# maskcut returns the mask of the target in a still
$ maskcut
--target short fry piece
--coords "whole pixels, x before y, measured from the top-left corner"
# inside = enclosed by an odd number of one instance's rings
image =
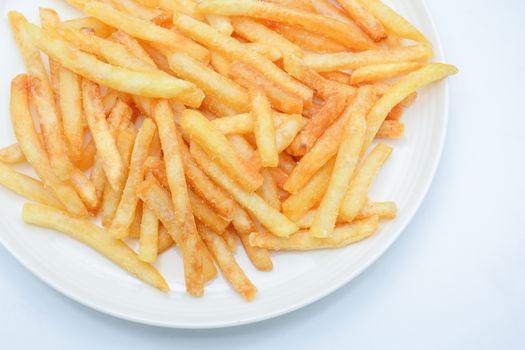
[[[371,236],[379,227],[378,216],[372,217],[346,224],[335,228],[331,236],[324,238],[316,238],[308,231],[301,231],[287,238],[277,237],[271,234],[263,232],[255,232],[250,235],[250,244],[271,250],[289,250],[304,251],[322,249],[331,249],[340,248],[363,240]]]
[[[9,164],[15,164],[22,163],[26,161],[25,157],[20,147],[17,143],[15,143],[0,149],[0,162],[6,163]]]
[[[403,123],[396,120],[385,120],[378,131],[377,135],[376,133],[376,138],[388,138],[392,139],[399,138],[403,137],[405,128],[405,126]]]
[[[356,0],[337,0],[338,3],[343,7],[358,26],[376,42],[388,37],[385,29],[379,20],[375,18],[373,14],[369,11],[367,7],[363,5],[360,1]]]
[[[257,293],[257,289],[247,277],[237,263],[232,253],[223,238],[213,232],[208,228],[205,225],[199,224],[198,227],[200,234],[226,278],[237,292],[242,295],[245,299],[249,301],[253,299]]]
[[[344,220],[351,222],[359,213],[366,204],[369,189],[376,175],[381,167],[392,152],[392,148],[384,144],[380,144],[375,147],[365,159],[357,171],[354,177],[350,183],[342,201],[339,213]]]
[[[124,242],[110,237],[104,230],[87,220],[74,218],[62,211],[58,209],[38,204],[26,203],[23,209],[22,215],[25,222],[31,224],[60,231],[94,249],[110,260],[146,283],[164,292],[169,292],[169,286],[157,270],[151,265],[140,260],[134,251],[129,248]]]
[[[267,167],[277,167],[278,163],[278,155],[276,143],[275,130],[271,107],[269,102],[262,90],[256,89],[250,91],[251,109],[254,116],[254,134],[258,150],[261,160],[262,166]]]
[[[226,138],[221,132],[214,128],[213,124],[205,117],[197,111],[185,110],[182,115],[181,122],[182,128],[191,135],[192,139],[200,145],[209,155],[213,157],[220,166],[238,183],[247,191],[254,191],[261,185],[263,180],[261,175],[251,169],[238,153],[232,147]]]

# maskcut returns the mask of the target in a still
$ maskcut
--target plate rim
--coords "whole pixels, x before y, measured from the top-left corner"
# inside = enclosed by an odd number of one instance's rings
[[[1,234],[0,242],[11,255],[24,267],[45,284],[61,294],[82,305],[107,315],[123,320],[151,326],[176,329],[219,329],[247,325],[272,319],[295,311],[312,304],[330,295],[346,285],[359,276],[382,257],[406,230],[426,198],[433,183],[442,158],[446,139],[448,133],[450,96],[448,80],[443,80],[444,99],[443,104],[444,115],[441,121],[443,132],[436,147],[437,151],[433,161],[429,164],[430,174],[424,182],[423,189],[420,193],[413,208],[406,216],[405,220],[395,234],[391,235],[384,245],[374,253],[367,257],[360,267],[342,278],[338,281],[317,293],[279,310],[269,312],[247,317],[237,321],[215,322],[204,322],[197,324],[190,324],[178,322],[166,322],[113,310],[111,308],[100,305],[86,297],[76,294],[65,285],[45,276],[44,270],[39,270],[29,262],[29,259],[8,244]],[[434,49],[440,58],[446,61],[442,42],[433,17],[425,0],[419,0],[423,10],[428,20],[428,24],[435,35],[435,42]]]

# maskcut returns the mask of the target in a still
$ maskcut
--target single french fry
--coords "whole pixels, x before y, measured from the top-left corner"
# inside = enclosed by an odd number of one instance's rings
[[[97,251],[107,258],[144,282],[164,292],[169,292],[169,286],[157,270],[151,265],[142,261],[137,257],[136,253],[123,242],[112,238],[101,228],[87,220],[74,218],[59,209],[39,204],[26,203],[21,214],[25,222],[30,224],[52,229],[59,231],[89,246]]]
[[[172,74],[172,70],[170,69],[168,61],[166,57],[158,50],[151,46],[146,43],[142,43],[142,45],[141,45],[151,59],[154,63],[156,67],[157,67],[161,70],[169,74]]]
[[[246,16],[284,23],[312,31],[328,37],[352,49],[361,50],[367,49],[374,46],[368,37],[354,24],[340,22],[324,16],[305,12],[292,9],[278,5],[258,1],[244,0],[204,0],[199,3],[197,7],[200,12],[207,14],[211,14],[231,16]]]
[[[95,35],[104,38],[109,36],[115,29],[109,26],[95,18],[91,17],[84,17],[82,18],[78,18],[62,21],[61,25],[70,29],[77,30],[89,29],[94,31]]]
[[[293,79],[275,65],[270,61],[254,51],[248,49],[236,40],[221,33],[209,26],[190,17],[181,15],[174,19],[174,23],[177,29],[194,40],[201,43],[210,49],[218,52],[231,60],[238,60],[248,65],[262,73],[271,80],[276,83],[286,91],[299,97],[304,101],[308,101],[312,99],[313,92],[308,88]]]
[[[57,32],[49,31],[42,31],[39,27],[25,22],[25,27],[38,48],[57,61],[66,68],[82,76],[105,86],[121,91],[141,96],[157,98],[177,98],[191,106],[198,107],[202,101],[203,93],[191,83],[174,78],[161,71],[138,72],[104,63],[93,56],[82,52],[58,36]],[[150,84],[153,80],[156,84]]]
[[[6,147],[0,148],[0,162],[6,163],[9,164],[17,164],[25,162],[26,160],[21,148],[20,147],[17,143],[14,143]]]
[[[366,150],[373,140],[386,117],[393,107],[402,101],[419,88],[423,86],[442,79],[450,75],[455,75],[458,71],[455,66],[438,63],[430,63],[416,71],[410,73],[397,82],[386,94],[382,96],[374,106],[367,117],[367,132],[363,150]]]
[[[118,188],[123,180],[123,168],[122,161],[118,152],[115,141],[110,132],[103,109],[99,88],[97,85],[83,78],[82,83],[82,91],[84,111],[88,125],[96,145],[98,157],[101,162],[108,180],[113,188]]]
[[[164,12],[158,9],[145,6],[133,0],[108,0],[112,5],[119,10],[127,13],[135,17],[150,21]]]
[[[339,214],[345,221],[350,222],[355,219],[355,218],[366,204],[369,190],[372,183],[379,170],[392,152],[392,148],[384,144],[378,144],[368,155],[357,170],[349,185],[347,190],[341,203]]]
[[[257,194],[248,192],[239,186],[232,180],[228,176],[223,170],[210,159],[203,149],[199,147],[196,143],[192,142],[190,149],[195,159],[199,165],[211,178],[231,195],[235,200],[252,214],[266,227],[273,233],[279,236],[288,236],[297,230],[297,226],[284,216],[269,205],[260,197]]]
[[[392,33],[399,37],[412,40],[419,42],[428,42],[427,38],[409,22],[381,1],[379,0],[357,0],[363,5],[380,21],[387,31]]]
[[[167,101],[161,100],[156,104],[153,115],[154,119],[158,126],[159,135],[166,168],[166,173],[174,209],[176,221],[180,230],[185,234],[198,236],[190,201],[185,176],[185,172],[182,153],[183,141],[176,128],[173,111]],[[204,282],[216,277],[217,271],[209,257],[208,253],[204,246],[202,260]],[[203,245],[199,239],[197,244]]]
[[[193,83],[203,90],[208,96],[212,96],[239,112],[244,112],[248,110],[249,100],[248,94],[243,88],[233,81],[228,78],[221,75],[198,61],[183,53],[174,53],[168,57],[169,65],[172,71],[178,76]]]
[[[339,146],[334,166],[327,189],[319,205],[316,216],[310,230],[311,233],[314,237],[321,238],[330,236],[334,229],[339,214],[339,210],[350,181],[359,161],[360,156],[366,130],[366,115],[370,106],[365,103],[361,104],[355,102],[352,106],[351,115],[342,131],[342,141]],[[368,86],[359,89],[357,100],[367,101],[371,98],[366,96],[362,97],[362,95],[375,94],[373,87]]]
[[[266,94],[275,109],[288,113],[301,113],[303,108],[303,103],[300,98],[285,91],[279,86],[249,66],[239,61],[235,61],[230,65],[229,75],[235,82],[247,89],[256,88],[262,89]]]
[[[227,228],[223,233],[222,235],[221,235],[228,246],[228,247],[233,254],[237,249],[237,244],[238,236],[236,232],[233,228]]]
[[[156,67],[155,63],[144,48],[140,44],[137,40],[128,34],[124,32],[120,31],[115,31],[110,35],[109,39],[124,46],[131,54],[150,65],[153,69]]]
[[[317,13],[329,17],[331,17],[342,22],[350,22],[351,20],[347,15],[341,8],[337,6],[330,0],[311,0],[312,5]]]
[[[297,163],[293,157],[287,153],[286,152],[282,152],[279,156],[279,162],[278,167],[282,170],[287,174],[290,174],[293,170],[297,164]]]
[[[189,198],[193,212],[196,218],[215,232],[219,234],[223,234],[230,222],[224,219],[218,215],[215,211],[210,208],[204,203],[203,199],[190,190],[188,192]]]
[[[158,6],[162,9],[170,12],[174,14],[182,13],[183,14],[191,17],[196,19],[200,21],[204,20],[204,16],[197,9],[197,2],[193,0],[159,0]]]
[[[206,15],[205,17],[208,24],[220,32],[230,37],[234,30],[233,26],[229,18],[229,17],[224,16],[210,15]]]
[[[397,213],[397,205],[393,202],[368,202],[363,208],[360,213],[356,216],[356,220],[359,220],[371,217],[372,216],[377,216],[381,219],[392,219],[396,217]],[[312,209],[305,214],[300,218],[296,220],[297,225],[302,229],[309,229],[312,225],[312,224],[317,213],[317,209]],[[337,220],[337,224],[344,224],[345,220],[338,216]]]
[[[251,42],[262,43],[274,46],[284,53],[291,54],[300,57],[304,56],[301,48],[288,40],[281,35],[265,26],[264,25],[246,17],[232,17],[231,22],[233,25],[235,33]]]
[[[137,135],[131,157],[128,177],[122,193],[121,199],[110,228],[109,233],[114,237],[122,238],[128,236],[128,229],[132,222],[134,217],[138,200],[137,195],[137,188],[144,178],[145,171],[144,164],[149,152],[150,145],[155,133],[156,128],[154,123],[149,119],[145,119]],[[112,187],[116,189],[119,187]]]
[[[325,238],[316,238],[308,231],[301,231],[287,238],[277,237],[271,234],[264,232],[255,232],[250,235],[250,244],[260,247],[266,248],[270,250],[291,250],[304,251],[322,249],[331,249],[340,248],[363,240],[374,234],[380,226],[376,215],[372,217],[336,227],[332,235]]]
[[[200,234],[226,278],[235,290],[244,298],[248,301],[252,300],[255,296],[257,292],[256,288],[246,276],[235,260],[235,259],[224,239],[212,231],[204,225],[200,224],[199,223],[198,228]]]
[[[252,113],[242,113],[234,115],[218,118],[211,121],[215,128],[216,128],[224,134],[244,134],[253,133],[254,129],[254,119]],[[274,126],[277,129],[287,123],[291,119],[302,119],[301,115],[291,115],[275,112],[273,112],[272,115]]]
[[[289,218],[293,220],[298,220],[303,215],[318,204],[321,200],[328,187],[333,167],[334,160],[332,160],[327,163],[316,173],[314,175],[304,186],[295,193],[289,196],[282,204],[283,213]]]
[[[262,173],[264,180],[262,186],[258,189],[257,193],[269,204],[276,210],[281,211],[281,204],[278,191],[277,185],[271,173],[268,169],[262,169]]]
[[[347,85],[351,85],[351,74],[345,72],[339,71],[332,71],[330,72],[320,72],[320,75],[332,81]]]
[[[52,206],[61,209],[65,208],[55,195],[52,190],[46,188],[42,182],[29,176],[18,172],[2,162],[0,162],[0,184],[5,187],[14,192],[29,199],[45,205]]]
[[[213,157],[229,175],[247,191],[254,191],[261,185],[263,180],[261,175],[253,171],[232,147],[226,138],[221,132],[214,128],[212,123],[205,117],[196,111],[187,110],[182,113],[181,124],[183,129],[191,135],[192,139],[205,149],[206,153]]]
[[[289,153],[296,156],[303,156],[311,149],[319,138],[340,115],[344,110],[347,103],[347,97],[345,93],[337,93],[330,96],[325,102],[317,114],[308,120],[305,127],[301,130],[288,149]]]
[[[281,23],[267,23],[271,29],[277,32],[288,40],[297,45],[302,49],[315,52],[330,53],[347,51],[348,49],[343,45],[338,42],[321,35],[293,26],[288,25]]]
[[[274,122],[272,116],[272,112],[270,104],[263,91],[259,89],[250,90],[251,109],[254,116],[254,133],[259,155],[261,159],[262,166],[267,167],[276,167],[278,164],[278,153],[276,143]]]
[[[404,62],[411,61],[424,62],[432,56],[432,50],[430,46],[425,44],[415,45],[390,49],[378,49],[359,52],[346,52],[322,54],[318,54],[314,53],[305,55],[303,59],[306,64],[313,69],[319,72],[329,72],[344,69],[354,69],[369,65]]]
[[[90,179],[86,177],[82,171],[76,168],[72,168],[70,176],[70,182],[71,184],[87,207],[92,213],[96,212],[98,200],[97,191],[94,183]]]
[[[140,238],[141,230],[141,225],[143,209],[143,203],[142,201],[138,201],[133,219],[127,231],[127,238],[132,239],[138,239]]]
[[[220,74],[224,76],[228,76],[230,70],[231,62],[225,57],[221,54],[215,51],[211,51],[211,59],[210,63],[213,68]]]
[[[48,76],[37,48],[38,42],[30,34],[26,27],[27,21],[24,16],[11,10],[8,15],[15,40],[19,48],[27,70],[31,89],[32,101],[38,114],[46,149],[49,155],[49,159],[52,167],[59,179],[64,180],[69,179],[73,165],[69,159],[63,129],[57,112],[54,95]]]
[[[87,210],[83,203],[73,188],[69,185],[60,181],[55,174],[50,164],[49,160],[33,124],[33,118],[30,111],[29,102],[29,84],[27,75],[19,75],[11,82],[11,89],[10,108],[12,125],[19,145],[27,160],[32,166],[46,187],[51,188],[57,197],[67,209],[71,213],[76,216],[88,216]]]
[[[391,63],[372,65],[364,66],[357,69],[352,72],[351,81],[352,86],[367,82],[368,83],[376,81],[385,80],[403,75],[413,71],[421,67],[421,63],[415,62],[402,62],[398,63]]]
[[[152,181],[145,181],[140,185],[137,193],[141,200],[152,210],[153,210],[174,241],[180,246],[184,265],[184,272],[186,285],[186,289],[190,295],[199,296],[203,294],[204,283],[203,268],[203,256],[202,247],[198,244],[199,237],[196,232],[189,232],[182,230],[175,217],[176,213],[174,209],[172,201],[168,192],[159,185]]]
[[[263,1],[268,2],[294,9],[304,11],[304,12],[315,13],[315,9],[313,5],[310,0],[265,0]]]
[[[83,148],[82,153],[81,159],[76,163],[76,167],[80,170],[85,171],[93,167],[95,161],[96,153],[96,147],[94,142],[92,138],[91,138]]]
[[[377,99],[375,94],[358,95],[346,108],[342,114],[323,134],[318,140],[312,149],[305,155],[301,159],[288,178],[283,188],[291,193],[295,193],[330,159],[335,155],[341,141],[341,131],[343,127],[347,122],[351,115],[352,107],[354,104],[366,106],[367,111],[374,104]]]
[[[108,183],[104,188],[102,203],[102,225],[105,227],[110,227],[119,204],[123,189],[125,184],[121,183],[118,189],[113,189]],[[124,178],[128,178],[129,166],[137,132],[134,127],[122,129],[120,130],[117,139],[117,147],[123,163],[124,174]]]
[[[137,38],[144,40],[158,43],[179,51],[184,52],[198,60],[205,62],[209,62],[209,53],[205,48],[180,34],[170,30],[157,26],[149,21],[137,18],[117,10],[111,6],[100,2],[92,1],[87,4],[83,10],[86,14],[96,18],[109,25],[125,32]]]
[[[382,124],[376,135],[376,138],[385,138],[394,139],[403,137],[405,128],[405,126],[403,123],[396,120],[385,120]]]
[[[158,246],[157,250],[158,252],[158,256],[159,256],[170,248],[176,244],[168,232],[166,228],[162,225],[161,224],[159,228],[158,241]]]
[[[142,213],[140,229],[139,248],[138,258],[144,261],[152,263],[156,260],[158,253],[159,227],[159,222],[154,211],[149,208],[148,206],[143,204],[142,209]],[[150,178],[153,176],[150,172],[146,174],[146,179]]]
[[[244,43],[243,45],[247,48],[256,52],[270,60],[270,61],[275,62],[281,60],[283,56],[282,57],[282,52],[277,48],[275,46],[264,43]]]
[[[371,13],[369,9],[358,0],[337,0],[338,3],[343,7],[358,26],[369,36],[376,42],[381,40],[387,37],[387,33],[381,22]]]

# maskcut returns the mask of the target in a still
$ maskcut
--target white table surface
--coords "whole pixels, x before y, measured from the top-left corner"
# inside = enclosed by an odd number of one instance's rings
[[[332,295],[310,306],[279,318],[243,327],[205,331],[190,331],[155,328],[123,321],[91,310],[61,295],[40,281],[18,263],[4,248],[0,246],[0,349],[115,349],[178,349],[201,348],[226,349],[267,349],[271,346],[286,349],[416,349],[523,349],[525,337],[525,132],[525,50],[523,45],[525,1],[520,0],[427,0],[441,35],[448,61],[457,65],[462,72],[451,80],[451,105],[449,131],[440,168],[427,198],[405,233],[382,258],[358,278]]]

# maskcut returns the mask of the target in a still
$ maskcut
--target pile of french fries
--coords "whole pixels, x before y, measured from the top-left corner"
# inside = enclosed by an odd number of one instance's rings
[[[432,47],[423,34],[380,0],[201,0],[66,0],[87,17],[62,21],[53,9],[40,8],[41,27],[27,21],[21,13],[9,12],[9,21],[27,71],[12,80],[10,112],[17,143],[0,150],[0,184],[33,201],[23,206],[23,218],[27,223],[57,230],[87,244],[149,285],[166,292],[170,288],[153,264],[159,255],[176,245],[182,256],[187,293],[201,297],[205,284],[217,275],[217,265],[234,289],[248,301],[258,292],[234,258],[238,237],[255,268],[264,271],[272,270],[271,250],[307,250],[343,247],[371,236],[379,229],[379,221],[396,217],[396,203],[371,201],[367,196],[375,176],[392,152],[392,147],[373,140],[403,137],[402,112],[416,99],[416,89],[458,72],[453,65],[426,62],[432,57]],[[8,164],[29,163],[40,179],[19,172]],[[138,254],[127,245],[132,239],[139,239]],[[49,70],[45,67],[41,52],[49,58]]]

